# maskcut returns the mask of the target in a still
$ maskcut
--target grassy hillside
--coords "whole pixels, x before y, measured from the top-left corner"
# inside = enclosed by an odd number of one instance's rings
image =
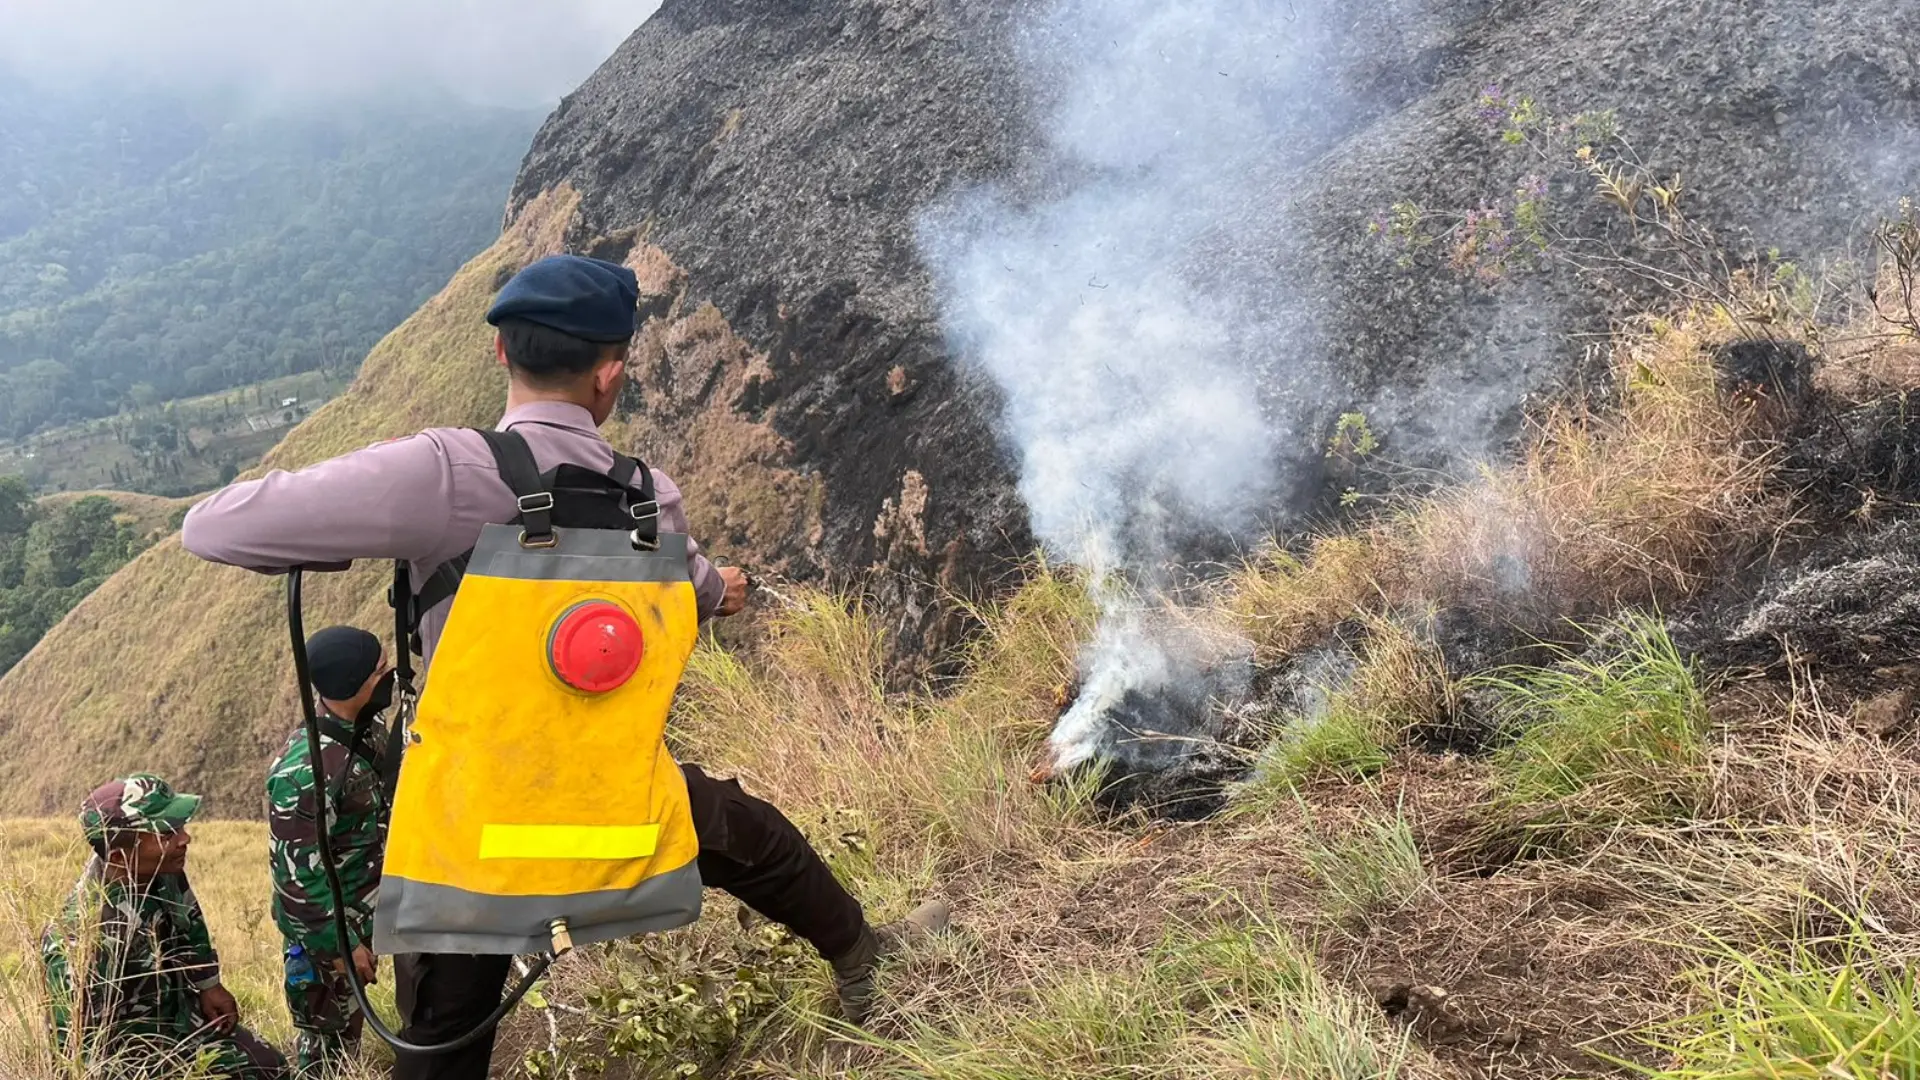
[[[38,502],[43,509],[55,510],[71,505],[89,497],[97,496],[109,499],[119,512],[119,520],[132,524],[142,538],[150,541],[162,537],[173,530],[175,516],[190,504],[190,500],[123,491],[97,490],[60,492],[41,497]]]
[[[203,778],[212,816],[257,817],[257,766],[269,759],[295,718],[280,581],[203,563],[187,554],[173,537],[145,553],[90,596],[0,683],[0,812],[37,813],[65,810],[103,777],[140,767]],[[502,388],[483,314],[501,275],[557,248],[573,207],[572,195],[557,193],[530,208],[494,245],[463,268],[443,291],[374,348],[350,389],[293,430],[265,459],[262,469],[293,468],[432,424],[487,424],[496,419]],[[311,583],[309,622],[350,621],[377,628],[391,620],[384,598],[386,568],[371,566]]]
[[[1920,861],[1912,857],[1919,764],[1908,722],[1868,722],[1875,679],[1798,661],[1770,674],[1721,670],[1683,656],[1651,609],[1683,609],[1753,555],[1801,536],[1768,403],[1721,391],[1714,365],[1728,343],[1794,336],[1710,307],[1624,329],[1614,344],[1617,404],[1603,413],[1565,408],[1543,419],[1520,462],[1273,549],[1211,587],[1204,608],[1239,621],[1273,671],[1320,649],[1351,649],[1357,667],[1271,718],[1248,742],[1249,773],[1216,819],[1186,826],[1096,810],[1088,786],[1026,783],[1091,628],[1090,601],[1072,577],[1036,566],[1021,593],[987,612],[964,678],[946,696],[899,698],[881,692],[882,631],[856,604],[790,589],[765,600],[751,660],[707,645],[695,657],[674,730],[680,754],[731,772],[790,811],[881,918],[935,893],[956,901],[958,930],[893,973],[889,1012],[864,1036],[831,1020],[824,971],[774,929],[738,926],[724,901],[696,932],[593,950],[560,964],[540,1013],[519,1016],[510,1030],[533,1075],[817,1076],[982,1079],[1656,1076],[1662,1079],[1920,1076]],[[1912,334],[1868,329],[1823,349],[1827,405],[1913,389],[1900,381]],[[1508,664],[1468,674],[1443,647],[1435,612],[1466,608],[1541,628],[1571,651],[1520,650]],[[1455,728],[1477,714],[1485,723],[1469,741]]]
[[[1911,642],[1852,635],[1849,595],[1821,557],[1856,558],[1896,615],[1920,592],[1911,539],[1920,481],[1913,479],[1920,217],[1891,231],[1878,320],[1822,324],[1781,274],[1737,273],[1615,328],[1595,394],[1543,406],[1513,459],[1465,479],[1407,486],[1391,441],[1345,418],[1326,452],[1355,485],[1347,510],[1313,534],[1285,536],[1184,592],[1195,619],[1239,629],[1263,674],[1231,747],[1245,767],[1210,820],[1177,824],[1102,803],[1096,776],[1029,782],[1050,728],[1069,699],[1095,613],[1084,581],[1036,561],[1018,592],[983,610],[960,677],[935,693],[887,692],[885,627],[857,601],[774,582],[732,645],[702,641],[677,701],[673,748],[783,806],[880,920],[935,894],[955,901],[957,929],[888,971],[883,1012],[868,1033],[834,1021],[827,972],[802,946],[717,896],[695,929],[572,953],[505,1029],[495,1075],[962,1080],[1549,1078],[1872,1080],[1920,1078],[1920,817]],[[0,811],[65,815],[93,782],[137,766],[197,779],[215,816],[254,815],[259,767],[294,715],[277,582],[196,563],[170,542],[148,552],[75,611],[0,686]],[[481,310],[500,274],[559,243],[574,201],[551,193],[371,356],[354,387],[288,436],[266,467],[290,467],[430,423],[487,422],[498,403]],[[0,956],[25,952],[74,861],[65,820],[12,825]],[[219,847],[203,860],[249,1005],[277,1032],[262,881]],[[1800,603],[1840,644],[1748,663],[1726,649],[1725,624],[1789,573]],[[0,1074],[82,1080],[35,1028],[31,972],[0,966]],[[316,582],[312,618],[385,623],[381,567]],[[225,844],[258,844],[257,833],[213,827]]]
[[[1097,808],[1091,781],[1027,783],[1092,628],[1092,603],[1073,576],[1036,564],[1020,592],[986,611],[962,679],[941,696],[886,694],[882,628],[849,600],[781,585],[761,595],[750,654],[703,642],[679,698],[674,747],[784,806],[880,919],[934,894],[956,902],[957,929],[888,971],[885,1011],[866,1035],[833,1020],[826,972],[801,946],[718,897],[691,931],[586,949],[561,960],[538,1000],[509,1020],[495,1074],[539,1078],[696,1076],[970,1080],[1519,1078],[1639,1074],[1657,1080],[1920,1077],[1920,860],[1913,856],[1920,771],[1909,713],[1881,717],[1870,694],[1902,676],[1789,661],[1782,670],[1730,672],[1685,657],[1651,610],[1684,608],[1753,555],[1806,537],[1768,403],[1720,390],[1716,359],[1763,328],[1712,306],[1624,329],[1615,343],[1615,402],[1605,413],[1566,408],[1544,417],[1519,462],[1261,553],[1198,598],[1210,617],[1237,620],[1272,670],[1329,647],[1352,651],[1353,673],[1286,707],[1246,740],[1249,772],[1213,820],[1179,825]],[[1915,390],[1909,330],[1812,340],[1828,407]],[[16,826],[7,862],[16,897],[0,951],[24,949],[75,858],[64,822]],[[275,1028],[258,871],[204,873],[248,1003]],[[1434,613],[1466,608],[1546,628],[1572,651],[1520,650],[1520,660],[1468,674],[1450,661]],[[33,1028],[28,974],[0,971],[0,1067],[68,1078]],[[225,607],[223,579],[204,577],[198,591],[266,638],[276,618]],[[151,571],[129,576],[178,619],[189,614]],[[241,643],[204,636],[168,660]],[[1449,729],[1473,714],[1485,721],[1472,741]]]
[[[677,754],[731,774],[787,810],[880,919],[936,894],[956,902],[957,929],[888,971],[885,1011],[865,1035],[833,1020],[826,972],[801,946],[717,896],[693,930],[578,951],[507,1024],[495,1075],[960,1080],[1523,1078],[1611,1075],[1670,1080],[1920,1077],[1920,861],[1913,856],[1920,765],[1908,727],[1863,722],[1844,674],[1793,662],[1784,673],[1733,680],[1680,654],[1649,606],[1682,606],[1750,549],[1746,541],[1795,533],[1764,408],[1714,389],[1717,350],[1755,327],[1706,309],[1625,331],[1615,345],[1618,402],[1604,414],[1564,410],[1544,420],[1520,462],[1254,558],[1202,599],[1213,617],[1237,620],[1273,668],[1320,648],[1350,647],[1358,666],[1312,706],[1275,716],[1245,752],[1252,770],[1214,820],[1179,825],[1096,808],[1091,782],[1028,783],[1094,620],[1090,597],[1072,575],[1035,564],[1020,592],[980,614],[984,628],[949,694],[887,695],[882,630],[856,602],[785,586],[761,594],[750,656],[704,641],[684,683],[673,734]],[[1442,656],[1432,612],[1470,602],[1517,617],[1576,618],[1572,653],[1462,677]],[[1908,334],[1876,335],[1821,370],[1832,404],[1913,389]],[[222,933],[240,941],[247,1001],[263,1010],[271,958],[244,951],[262,932],[257,876],[213,877]],[[22,972],[0,994],[0,1064],[47,1061],[23,1014]],[[1496,719],[1464,753],[1436,738],[1472,698]],[[1530,574],[1533,613],[1502,606],[1497,585],[1511,558]],[[12,908],[39,915],[60,883],[44,876]],[[72,842],[40,839],[36,867]],[[66,823],[15,827],[37,837]]]

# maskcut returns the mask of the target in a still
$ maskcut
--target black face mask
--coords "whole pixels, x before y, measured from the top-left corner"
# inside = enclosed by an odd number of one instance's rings
[[[393,703],[396,673],[390,670],[376,685],[368,701],[361,711],[359,719],[370,719],[377,714],[386,711]]]

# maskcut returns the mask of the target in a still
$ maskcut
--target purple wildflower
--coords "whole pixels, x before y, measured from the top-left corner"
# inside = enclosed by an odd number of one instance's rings
[[[1499,85],[1495,83],[1486,86],[1479,97],[1476,115],[1489,130],[1498,130],[1506,121],[1510,114],[1510,105]]]

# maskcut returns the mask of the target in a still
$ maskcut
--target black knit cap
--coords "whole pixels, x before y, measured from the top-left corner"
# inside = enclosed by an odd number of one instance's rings
[[[316,632],[307,641],[310,675],[314,686],[322,698],[334,701],[347,701],[357,695],[378,666],[382,652],[381,643],[376,636],[362,629],[346,626],[334,626]]]

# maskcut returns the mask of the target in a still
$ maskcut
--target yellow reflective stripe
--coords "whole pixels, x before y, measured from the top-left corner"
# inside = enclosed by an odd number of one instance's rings
[[[481,830],[479,859],[613,860],[651,857],[655,852],[661,829],[659,824],[631,826],[537,825],[487,824]]]

